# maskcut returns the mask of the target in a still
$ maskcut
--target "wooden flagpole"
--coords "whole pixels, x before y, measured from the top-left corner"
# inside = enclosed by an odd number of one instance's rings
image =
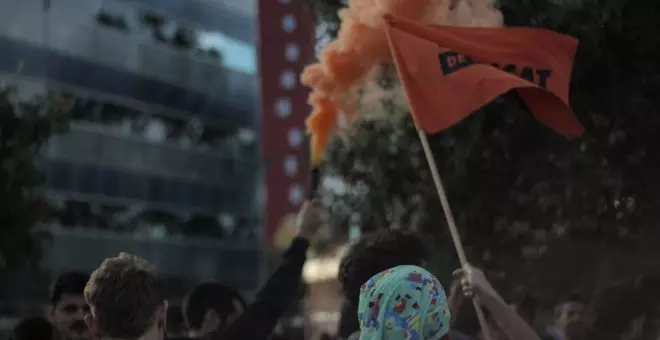
[[[429,145],[427,135],[423,130],[418,128],[418,133],[431,173],[446,219],[452,239],[454,245],[462,268],[464,268],[468,263],[462,243],[448,200],[441,176],[440,176],[435,158]],[[485,340],[492,340],[490,329],[487,324],[485,317],[479,303],[477,295],[472,300],[482,331]]]

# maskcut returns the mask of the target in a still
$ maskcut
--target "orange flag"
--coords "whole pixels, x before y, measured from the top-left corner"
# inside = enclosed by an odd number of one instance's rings
[[[399,76],[404,87],[414,120],[419,128],[432,133],[448,128],[501,95],[515,89],[523,99],[536,119],[569,138],[580,136],[584,129],[569,107],[568,100],[572,66],[578,43],[575,38],[543,29],[521,28],[474,28],[424,25],[386,14],[387,34]]]

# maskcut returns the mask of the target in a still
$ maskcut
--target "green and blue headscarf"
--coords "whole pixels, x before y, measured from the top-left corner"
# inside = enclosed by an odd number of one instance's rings
[[[450,315],[443,287],[435,277],[425,269],[415,266],[398,266],[382,272],[372,277],[361,287],[358,311],[361,331],[360,340],[439,340],[449,331]]]

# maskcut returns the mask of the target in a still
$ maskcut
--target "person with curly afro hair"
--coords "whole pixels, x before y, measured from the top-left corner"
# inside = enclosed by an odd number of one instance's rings
[[[342,309],[339,326],[338,335],[342,338],[346,338],[359,329],[359,324],[356,316],[360,290],[361,286],[373,276],[387,269],[403,265],[423,266],[429,254],[427,247],[417,234],[410,232],[398,230],[380,230],[365,235],[356,243],[350,247],[340,263],[338,277],[342,292],[346,300]]]

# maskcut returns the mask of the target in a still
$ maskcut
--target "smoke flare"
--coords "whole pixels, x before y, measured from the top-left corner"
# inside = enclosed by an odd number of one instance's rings
[[[350,90],[362,82],[373,68],[383,63],[391,62],[391,56],[384,28],[383,15],[389,14],[427,24],[484,27],[498,27],[502,25],[502,15],[495,7],[492,0],[349,0],[348,7],[339,12],[341,23],[338,37],[322,49],[319,62],[307,66],[301,76],[301,82],[312,89],[308,102],[314,108],[306,123],[308,131],[312,136],[311,154],[313,166],[320,162],[321,156],[335,129],[340,113],[350,119],[355,117],[355,99]]]

